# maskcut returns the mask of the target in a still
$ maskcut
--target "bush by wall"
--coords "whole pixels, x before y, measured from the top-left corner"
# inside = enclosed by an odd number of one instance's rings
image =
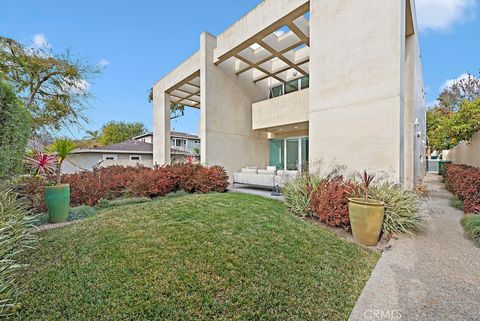
[[[13,313],[18,307],[18,296],[21,291],[18,281],[26,267],[25,263],[22,259],[21,254],[25,251],[30,249],[35,245],[36,239],[30,230],[33,226],[34,218],[29,216],[25,204],[19,199],[18,195],[9,188],[2,185],[0,188],[0,318]]]
[[[464,213],[480,213],[480,169],[468,165],[450,164],[446,164],[443,173],[446,180],[447,188],[457,196],[461,200],[464,202]]]
[[[339,227],[349,231],[350,225],[348,207],[348,198],[352,196],[357,186],[353,182],[344,180],[342,176],[332,178],[323,180],[315,190],[311,194],[311,210],[318,218],[322,222],[331,227]]]
[[[31,124],[30,115],[21,102],[16,96],[11,86],[4,82],[0,81],[0,165],[0,177],[5,177],[16,173],[20,170],[25,151],[26,145],[31,132]]]
[[[201,165],[189,164],[182,165],[178,164],[153,168],[141,167],[132,167],[114,166],[96,169],[62,176],[62,182],[70,184],[71,192],[71,206],[78,206],[82,205],[95,206],[101,199],[110,200],[126,197],[147,197],[152,198],[166,195],[173,192],[182,190],[189,193],[225,192],[228,186],[228,176],[224,169],[218,166],[206,167]],[[38,212],[45,212],[44,196],[44,182],[37,178],[30,178],[20,185],[20,191],[28,197],[31,208]]]

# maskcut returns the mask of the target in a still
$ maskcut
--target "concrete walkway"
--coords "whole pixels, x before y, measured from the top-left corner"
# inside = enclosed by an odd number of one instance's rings
[[[353,321],[360,320],[416,320],[421,321],[480,320],[480,250],[469,240],[464,237],[463,229],[459,222],[464,213],[449,206],[449,200],[452,196],[443,186],[440,175],[428,174],[425,181],[430,190],[430,198],[422,205],[426,223],[426,231],[414,239],[403,238],[391,240],[390,249],[384,252],[361,295],[349,319]]]

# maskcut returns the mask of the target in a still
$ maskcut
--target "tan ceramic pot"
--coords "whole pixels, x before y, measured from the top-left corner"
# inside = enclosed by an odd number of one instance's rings
[[[370,246],[375,246],[378,242],[382,226],[384,215],[384,203],[379,201],[360,198],[349,198],[349,215],[352,232],[355,241],[359,244]]]

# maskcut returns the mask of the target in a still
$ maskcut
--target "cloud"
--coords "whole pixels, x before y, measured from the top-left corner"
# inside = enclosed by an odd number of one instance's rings
[[[110,63],[109,61],[105,59],[101,59],[98,63],[97,65],[100,67],[105,67],[109,65]]]
[[[44,34],[36,34],[32,36],[32,41],[35,47],[42,49],[50,49],[51,47],[51,46],[48,42]]]
[[[478,0],[416,0],[416,9],[419,27],[423,31],[447,31],[451,29],[454,24],[462,22],[471,18],[475,15],[475,8],[476,10]]]
[[[453,85],[457,82],[464,79],[468,79],[469,75],[470,74],[464,73],[462,74],[456,78],[446,80],[442,84],[439,89],[439,92],[441,92],[445,89],[452,86]]]

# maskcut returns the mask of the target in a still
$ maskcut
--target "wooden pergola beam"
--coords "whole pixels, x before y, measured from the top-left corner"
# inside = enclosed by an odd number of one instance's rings
[[[276,75],[283,72],[290,70],[288,69],[293,69],[289,66],[282,68],[278,70],[272,72],[272,74]],[[270,77],[268,74],[267,76],[263,76],[256,79],[254,79],[254,83],[261,81]],[[302,61],[296,64],[299,66],[304,65],[302,64],[308,63],[310,59],[308,57],[307,59]],[[284,82],[286,81],[281,81]]]
[[[247,64],[253,66],[251,67],[255,68],[264,73],[269,77],[270,77],[274,78],[283,83],[286,81],[284,80],[272,73],[255,63],[254,63],[243,57],[237,54],[235,57],[240,60]]]
[[[295,24],[293,21],[287,24],[287,25],[292,32],[306,45],[309,46],[309,37],[302,32]]]
[[[294,44],[280,51],[281,54],[285,54],[285,53],[290,51],[298,47],[303,44],[303,40],[299,42]],[[276,57],[270,53],[271,54],[270,56],[263,59],[256,63],[258,65],[260,65],[270,60]],[[249,65],[244,68],[236,72],[236,75],[238,75],[247,71],[253,68],[253,66]]]
[[[260,46],[264,48],[268,51],[274,56],[281,60],[292,68],[305,75],[308,73],[294,63],[292,62],[279,52],[262,40],[258,38],[257,42]]]
[[[198,71],[187,77],[173,86],[167,90],[165,91],[168,93],[170,93],[186,84],[199,77],[200,77],[200,70],[198,70]],[[195,87],[197,87],[196,85]]]
[[[256,43],[256,39],[262,39],[276,31],[287,24],[287,23],[296,19],[308,12],[310,9],[310,3],[306,3],[299,7],[282,18],[256,34],[252,37],[222,55],[215,62],[215,66],[238,54],[255,43]]]

